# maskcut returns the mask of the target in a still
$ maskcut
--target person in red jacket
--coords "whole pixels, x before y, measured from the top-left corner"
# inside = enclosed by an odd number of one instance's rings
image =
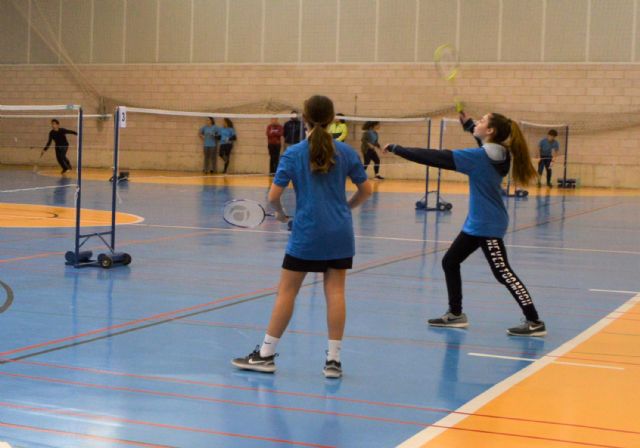
[[[279,123],[277,118],[272,118],[271,121],[266,130],[266,134],[268,142],[268,149],[270,157],[269,173],[271,177],[274,176],[278,166],[280,155],[282,139],[284,132],[283,126]]]

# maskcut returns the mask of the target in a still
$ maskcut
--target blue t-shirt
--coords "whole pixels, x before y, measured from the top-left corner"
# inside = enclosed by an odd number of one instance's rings
[[[220,137],[220,143],[223,144],[231,143],[231,137],[236,135],[234,128],[228,127],[220,127],[218,130]]]
[[[361,139],[361,151],[366,152],[371,149],[367,143],[369,143],[375,146],[378,146],[378,133],[371,129],[364,132]]]
[[[219,128],[215,125],[205,125],[200,128],[200,134],[204,136],[204,147],[216,147],[216,142],[215,137],[219,132]]]
[[[357,153],[349,146],[341,142],[334,142],[336,150],[334,158],[336,163],[328,173],[324,174],[312,172],[310,167],[309,144],[307,140],[291,146],[281,157],[273,184],[285,188],[292,181],[296,195],[296,210],[291,234],[285,252],[292,256],[307,260],[331,260],[352,257],[356,254],[351,211],[346,198],[345,185],[347,177],[356,185],[366,181],[367,177]]]
[[[470,190],[469,209],[462,231],[470,235],[484,237],[503,238],[508,226],[508,214],[502,198],[501,187],[502,177],[494,167],[484,148],[474,148],[452,151],[457,172],[469,175],[469,186]]]
[[[552,151],[559,151],[559,144],[557,140],[550,141],[546,138],[543,138],[539,143],[540,157],[552,157]]]

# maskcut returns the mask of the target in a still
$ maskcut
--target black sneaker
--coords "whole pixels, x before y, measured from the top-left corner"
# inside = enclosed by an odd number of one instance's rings
[[[542,321],[529,321],[523,319],[523,324],[507,329],[507,333],[512,336],[535,337],[541,337],[547,334],[545,323]]]
[[[333,360],[326,360],[325,365],[323,369],[324,376],[327,378],[341,378],[342,372],[341,362]]]
[[[233,359],[231,363],[236,367],[245,370],[249,370],[267,373],[275,373],[276,368],[274,360],[277,354],[266,357],[260,357],[260,346],[256,346],[256,349],[246,357]]]
[[[375,175],[375,178],[380,180],[384,180],[385,178],[383,176],[379,175]]]
[[[467,317],[465,313],[461,313],[460,315],[456,315],[448,311],[444,315],[438,318],[430,319],[427,321],[430,326],[440,327],[465,328],[469,325]]]

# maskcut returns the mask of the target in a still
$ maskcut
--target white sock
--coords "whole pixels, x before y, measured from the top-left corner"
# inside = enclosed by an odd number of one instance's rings
[[[266,357],[274,355],[276,350],[277,345],[280,339],[271,336],[265,333],[265,337],[262,345],[260,349],[260,357]]]
[[[340,362],[340,354],[342,341],[340,340],[329,340],[328,343],[328,349],[327,360],[333,360],[339,362]]]

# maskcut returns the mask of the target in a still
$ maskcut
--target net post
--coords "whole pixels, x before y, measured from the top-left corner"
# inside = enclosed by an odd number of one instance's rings
[[[443,151],[444,141],[444,136],[446,125],[446,120],[441,118],[440,124],[440,128],[439,145],[438,149]],[[436,201],[434,209],[437,210],[438,206],[440,202],[440,191],[441,173],[441,169],[438,169],[438,177],[436,191]]]
[[[567,185],[567,174],[568,146],[569,132],[569,128],[568,124],[565,128],[565,142],[564,161],[564,165],[563,180],[562,184],[565,189]]]
[[[426,169],[425,198],[425,207],[426,209],[428,203],[429,185],[429,167],[430,166],[426,165]],[[432,121],[430,117],[428,117],[427,120],[427,148],[430,148],[431,144]]]
[[[121,112],[120,106],[117,106],[115,111],[114,128],[114,157],[113,162],[112,185],[112,199],[111,228],[111,240],[110,249],[113,253],[115,250],[116,213],[117,199],[118,168],[119,144]]]
[[[507,175],[506,195],[506,197],[510,197],[511,178],[512,167],[513,161],[511,161],[510,164],[509,171]]]
[[[75,244],[74,253],[75,253],[73,266],[78,269],[79,265],[80,239],[81,207],[82,174],[83,132],[83,110],[81,106],[78,110],[77,129],[78,129],[77,146],[77,183],[75,199],[76,205],[75,239]]]

